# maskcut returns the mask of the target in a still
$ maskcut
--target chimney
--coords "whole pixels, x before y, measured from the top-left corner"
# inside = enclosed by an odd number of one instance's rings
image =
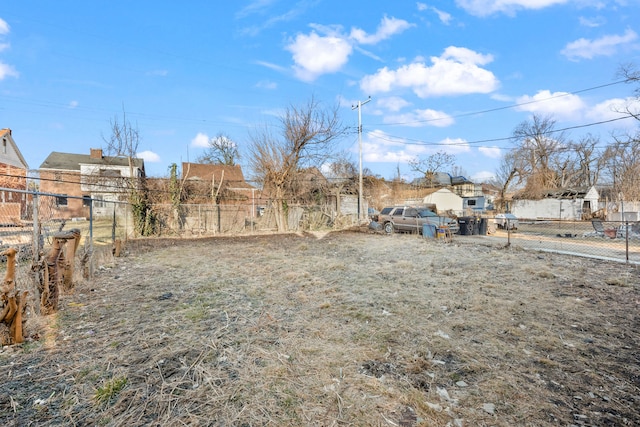
[[[96,148],[91,148],[90,151],[90,158],[93,159],[102,159],[103,156],[101,148],[95,149]]]

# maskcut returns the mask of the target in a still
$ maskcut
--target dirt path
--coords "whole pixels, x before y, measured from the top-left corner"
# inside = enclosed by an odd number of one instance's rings
[[[347,232],[313,236],[288,235],[196,240],[164,240],[130,243],[126,258],[106,259],[93,281],[80,283],[73,295],[63,295],[58,315],[29,321],[29,330],[41,339],[0,351],[0,425],[169,426],[177,425],[246,426],[354,425],[361,426],[451,426],[640,425],[640,273],[636,268],[617,263],[528,251],[458,239],[449,245],[410,236]]]

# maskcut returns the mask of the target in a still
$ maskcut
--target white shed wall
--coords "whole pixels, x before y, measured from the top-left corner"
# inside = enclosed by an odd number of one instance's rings
[[[451,210],[457,215],[461,215],[463,211],[463,198],[446,189],[441,189],[429,195],[428,195],[423,199],[423,203],[427,204],[432,203],[436,205],[438,211],[442,211]]]
[[[551,219],[574,220],[580,220],[582,217],[582,211],[583,199],[544,199],[540,200],[513,200],[511,207],[511,212],[519,218],[524,219]]]

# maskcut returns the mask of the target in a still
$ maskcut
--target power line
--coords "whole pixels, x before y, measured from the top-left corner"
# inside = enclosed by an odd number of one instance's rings
[[[623,83],[628,83],[632,79],[626,79],[610,83],[600,85],[571,92],[567,92],[542,99],[537,99],[525,102],[489,109],[470,112],[453,115],[448,115],[445,117],[441,117],[407,122],[383,123],[373,124],[376,126],[386,126],[409,125],[419,123],[425,123],[443,120],[446,119],[452,119],[483,114],[510,109],[532,104],[548,101],[568,96],[577,94]]]
[[[376,135],[377,140],[378,139],[386,140],[390,142],[399,142],[406,145],[433,146],[461,146],[481,144],[495,142],[515,140],[516,138],[512,136],[487,139],[470,141],[453,142],[449,143],[437,142],[431,142],[386,134],[384,136]],[[627,116],[597,122],[595,122],[552,130],[548,132],[549,134],[599,125],[626,119],[633,118],[633,116]],[[410,142],[402,142],[397,140],[412,141]]]

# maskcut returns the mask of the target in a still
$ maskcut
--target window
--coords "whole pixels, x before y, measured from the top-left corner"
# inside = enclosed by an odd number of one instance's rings
[[[409,208],[405,210],[405,217],[418,217],[418,212],[417,210],[412,208]]]
[[[469,205],[467,206],[476,206],[476,200],[472,199],[468,200],[467,204]]]
[[[83,202],[83,206],[86,207],[90,207],[91,205],[92,200],[90,195],[83,195],[83,199],[82,197]]]
[[[56,206],[59,207],[66,207],[68,204],[68,200],[65,194],[64,196],[57,196],[56,199]]]
[[[98,208],[102,208],[105,207],[104,198],[104,196],[100,195],[96,196],[95,195],[93,200],[94,202],[94,207]]]
[[[393,216],[402,216],[403,214],[404,208],[400,208],[396,209],[393,213]]]
[[[7,142],[6,138],[3,138],[3,154],[7,154]]]
[[[54,180],[57,181],[61,181],[62,179],[62,174],[59,172],[54,172]]]

